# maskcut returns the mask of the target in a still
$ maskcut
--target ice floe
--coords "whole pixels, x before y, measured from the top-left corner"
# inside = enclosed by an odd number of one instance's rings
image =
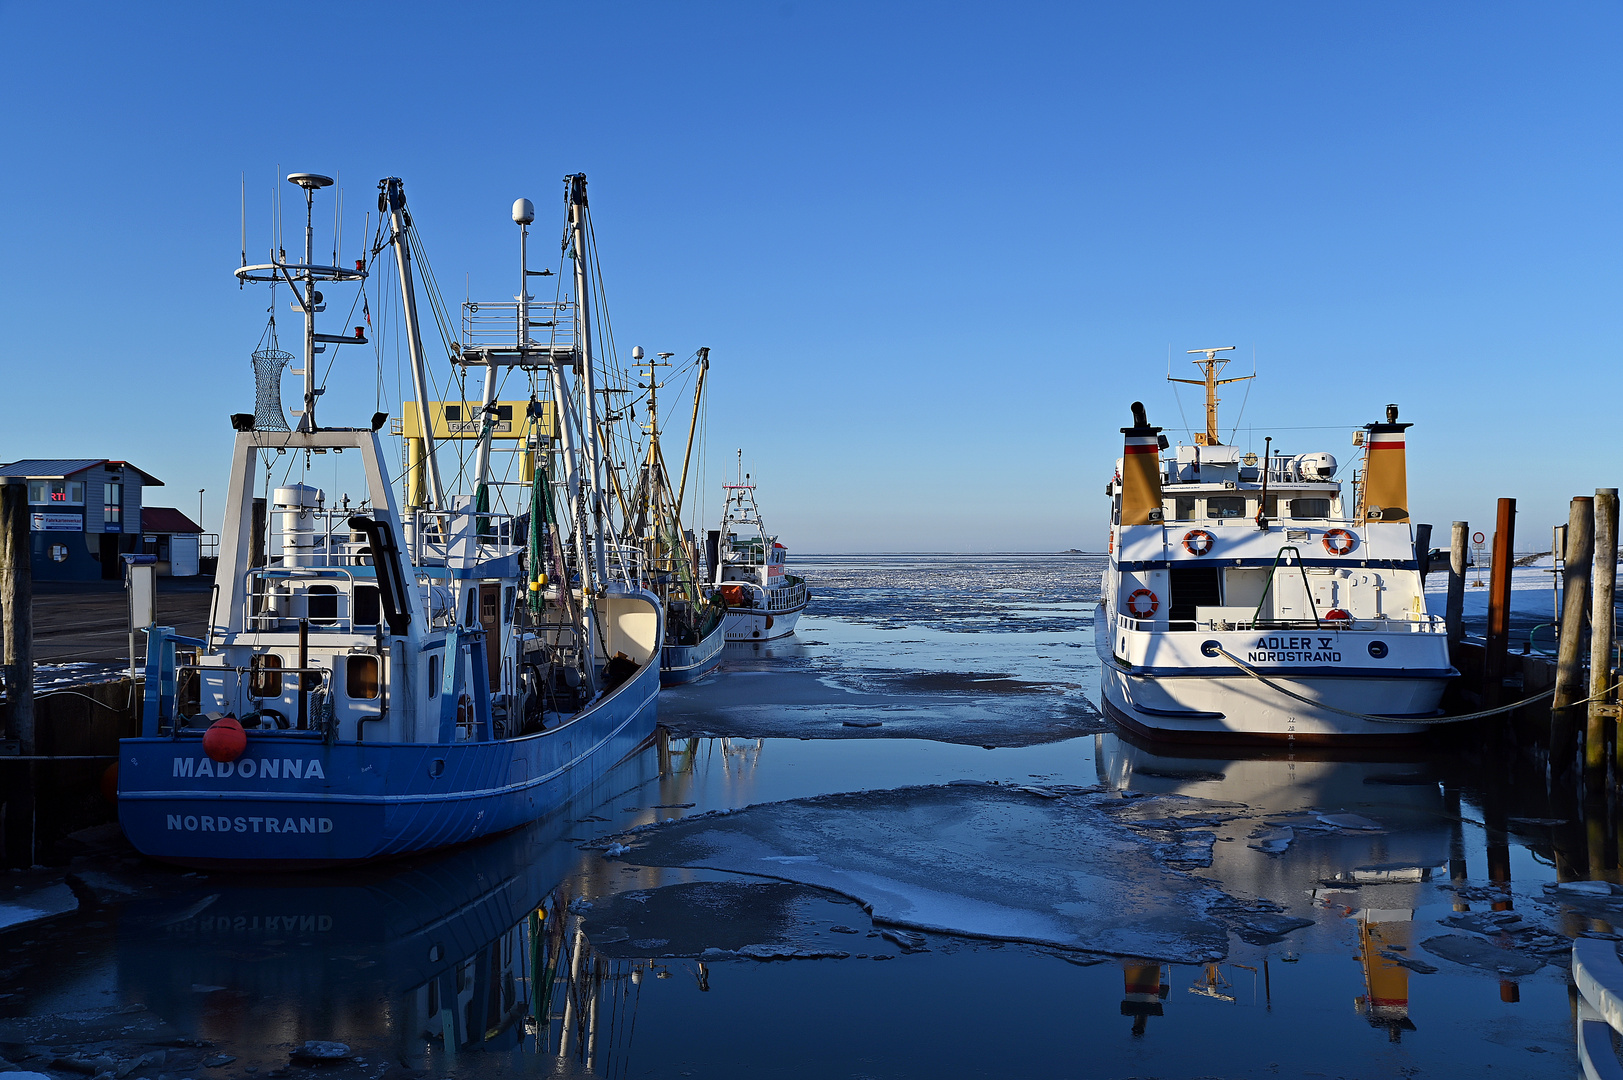
[[[817,797],[763,805],[726,815],[698,817],[639,833],[631,841],[639,865],[704,868],[775,878],[834,891],[861,901],[877,924],[1181,962],[1213,961],[1226,955],[1227,929],[1237,903],[1214,885],[1172,869],[1167,861],[1209,862],[1212,833],[1181,826],[1209,822],[1235,806],[1173,797],[1127,803],[1111,793],[1050,788],[1041,795],[989,785],[940,786]],[[1254,930],[1272,936],[1283,928],[1272,911],[1243,911],[1238,923],[1261,922]]]

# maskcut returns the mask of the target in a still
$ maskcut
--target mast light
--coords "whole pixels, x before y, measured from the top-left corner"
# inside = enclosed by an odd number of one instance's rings
[[[335,181],[331,178],[320,174],[310,173],[296,173],[288,175],[287,180],[310,191],[331,186]]]

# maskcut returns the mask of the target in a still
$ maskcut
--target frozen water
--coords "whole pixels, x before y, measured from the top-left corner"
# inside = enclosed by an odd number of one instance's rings
[[[0,930],[74,911],[78,906],[78,901],[71,888],[66,884],[54,884],[25,894],[13,900],[0,903]]]
[[[633,854],[638,864],[706,868],[774,878],[832,890],[863,902],[877,922],[912,928],[1183,962],[1212,960],[1226,955],[1226,931],[1207,909],[1223,895],[1214,887],[1167,868],[1152,843],[1105,811],[1114,796],[1074,795],[1055,800],[990,786],[952,786],[828,796],[754,807],[724,816],[695,818],[637,835]]]

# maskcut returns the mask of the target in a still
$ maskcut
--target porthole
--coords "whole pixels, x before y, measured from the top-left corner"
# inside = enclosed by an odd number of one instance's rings
[[[1373,658],[1378,659],[1384,658],[1388,655],[1389,649],[1386,643],[1382,641],[1377,640],[1369,642],[1367,647],[1369,655]]]

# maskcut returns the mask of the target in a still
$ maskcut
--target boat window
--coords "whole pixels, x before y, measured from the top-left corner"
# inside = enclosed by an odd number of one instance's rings
[[[1328,518],[1330,514],[1330,500],[1326,498],[1298,498],[1291,501],[1291,516],[1302,518]]]
[[[1243,496],[1218,496],[1207,498],[1207,516],[1214,518],[1236,518],[1245,516],[1246,500]]]
[[[377,699],[380,695],[379,664],[377,656],[365,654],[351,654],[346,659],[346,692],[351,699]]]
[[[475,627],[479,625],[478,618],[477,602],[479,590],[470,586],[467,592],[467,597],[465,621],[465,625],[469,627]]]
[[[358,626],[375,626],[381,621],[381,605],[379,587],[371,585],[357,585],[353,592],[353,604],[352,623]]]
[[[329,624],[336,622],[338,616],[337,587],[332,585],[310,585],[306,591],[307,611],[310,622]]]
[[[428,679],[429,697],[438,697],[440,690],[440,657],[436,655],[429,657],[428,672]]]
[[[503,610],[510,613],[515,612],[515,603],[516,589],[512,586],[507,586],[504,592],[504,603]]]
[[[250,695],[257,698],[279,698],[282,694],[282,675],[280,670],[283,666],[282,658],[275,654],[259,654],[252,657],[250,665]]]
[[[1192,496],[1178,496],[1175,500],[1175,520],[1185,521],[1194,519],[1196,510],[1196,499]]]

